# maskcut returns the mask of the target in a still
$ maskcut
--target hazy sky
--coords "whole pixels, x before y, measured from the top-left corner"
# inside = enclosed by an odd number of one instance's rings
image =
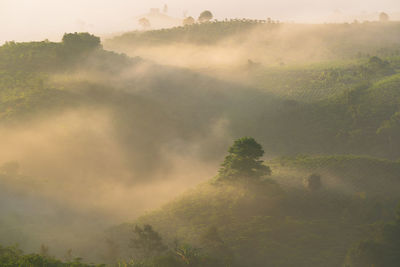
[[[135,17],[147,12],[152,6],[161,8],[166,3],[169,7],[169,15],[176,17],[182,17],[183,11],[188,11],[188,15],[196,17],[203,10],[210,9],[218,19],[237,17],[257,18],[262,19],[269,17],[283,21],[314,22],[331,20],[334,15],[345,17],[366,15],[382,11],[398,16],[400,9],[400,0],[281,0],[277,1],[267,0],[218,0],[149,0],[145,1],[131,0],[0,0],[0,42],[7,40],[21,41],[50,39],[57,40],[64,32],[89,31],[97,34],[117,32],[129,30],[135,27],[136,21]]]

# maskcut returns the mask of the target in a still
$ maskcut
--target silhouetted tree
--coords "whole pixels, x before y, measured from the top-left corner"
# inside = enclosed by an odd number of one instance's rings
[[[210,11],[206,10],[207,11],[203,11],[200,15],[198,19],[199,22],[201,23],[210,21],[213,17],[213,15]]]
[[[191,25],[195,23],[195,19],[193,17],[189,16],[190,17],[186,17],[183,21],[183,24],[184,26],[189,25]]]
[[[233,145],[228,149],[229,154],[226,156],[221,168],[219,170],[218,180],[238,180],[242,179],[247,180],[256,180],[264,176],[267,176],[271,174],[271,169],[267,166],[263,165],[263,161],[259,159],[264,155],[264,151],[259,143],[257,143],[255,139],[250,137],[244,137],[235,141]]]

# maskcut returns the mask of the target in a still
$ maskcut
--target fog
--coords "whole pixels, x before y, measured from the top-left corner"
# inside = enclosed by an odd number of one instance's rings
[[[29,41],[46,39],[60,41],[64,32],[89,32],[102,36],[102,46],[91,47],[87,39],[75,44],[44,42],[29,45],[5,44],[0,54],[5,63],[0,65],[0,185],[0,235],[4,246],[18,243],[25,252],[38,252],[41,244],[49,246],[51,256],[63,258],[68,248],[86,261],[111,262],[118,257],[106,257],[106,233],[120,224],[134,222],[147,213],[172,241],[178,233],[198,241],[198,228],[204,230],[207,220],[228,221],[231,217],[218,214],[216,207],[239,215],[254,212],[254,218],[278,216],[276,222],[283,218],[289,221],[298,197],[305,197],[305,207],[313,207],[320,199],[332,204],[332,215],[321,206],[316,213],[346,220],[352,203],[355,211],[361,205],[358,196],[367,196],[391,202],[398,196],[397,162],[391,161],[399,155],[390,137],[378,135],[379,130],[396,118],[398,102],[386,106],[370,105],[368,94],[375,87],[357,89],[359,84],[372,84],[380,79],[396,86],[396,76],[400,40],[398,22],[400,6],[397,0],[372,1],[256,1],[122,1],[0,0],[0,43],[8,40]],[[243,136],[254,137],[266,151],[261,159],[272,165],[272,175],[251,185],[219,187],[212,183],[232,141]],[[260,19],[264,22],[231,20],[201,24],[156,32],[138,31],[138,18],[153,8],[162,9],[165,3],[169,6],[164,15],[180,19],[186,15],[196,17],[205,9],[210,9],[218,20],[238,17]],[[314,171],[323,176],[323,189],[314,195],[305,189],[303,179]],[[370,106],[378,116],[372,128],[357,117]],[[382,160],[363,157],[344,156],[325,169],[326,155],[355,154],[386,158]],[[131,238],[132,230],[122,232],[123,253],[130,257],[131,249],[125,242]],[[380,11],[387,11],[392,21],[377,22]],[[316,156],[315,166],[309,167],[303,153]],[[197,29],[211,27],[210,35]],[[297,219],[306,221],[308,217],[302,215]],[[353,161],[360,164],[349,168]],[[229,26],[238,31],[229,32]],[[364,133],[369,139],[361,139]]]
[[[165,102],[165,92],[159,88],[160,81],[167,78],[166,88],[172,96],[176,97],[180,88],[174,88],[171,84],[177,81],[169,75],[177,70],[158,67],[149,62],[141,61],[115,74],[96,70],[90,58],[87,63],[66,73],[55,73],[46,78],[46,86],[61,88],[78,101],[79,105],[60,109],[50,113],[39,113],[20,123],[4,124],[0,129],[0,164],[3,168],[1,179],[2,186],[0,211],[3,215],[2,221],[3,246],[18,243],[26,252],[37,252],[41,244],[49,245],[51,254],[62,258],[69,248],[73,248],[74,255],[97,261],[101,260],[101,248],[104,244],[104,232],[108,227],[135,219],[146,212],[158,208],[180,194],[215,175],[221,158],[231,139],[228,129],[229,122],[218,112],[203,116],[194,121],[190,110],[183,111],[187,105],[178,99]],[[18,168],[8,173],[6,165],[17,161]],[[177,72],[176,78],[182,78],[184,73]]]
[[[106,36],[113,33],[126,31],[138,28],[137,17],[147,13],[150,8],[158,8],[162,10],[164,4],[168,4],[168,15],[172,17],[182,19],[184,14],[197,18],[201,11],[208,9],[212,11],[216,19],[233,18],[245,18],[265,19],[269,17],[280,21],[311,22],[343,21],[364,20],[374,20],[379,12],[385,11],[394,19],[399,17],[400,8],[397,0],[390,0],[378,1],[374,0],[362,1],[358,0],[344,1],[332,1],[328,0],[318,1],[304,0],[300,1],[288,0],[276,2],[255,0],[247,1],[189,1],[175,0],[163,1],[155,0],[149,1],[103,0],[99,1],[89,0],[85,1],[19,0],[1,0],[0,5],[0,43],[13,40],[19,41],[42,40],[46,39],[59,40],[64,32],[78,32],[87,31]]]
[[[99,260],[99,255],[93,255],[93,247],[97,241],[101,248],[103,231],[108,227],[126,221],[130,221],[147,211],[157,208],[205,179],[214,175],[218,165],[202,160],[198,153],[202,146],[209,146],[211,142],[225,137],[223,121],[214,125],[214,129],[205,140],[190,144],[182,140],[152,141],[159,146],[157,151],[141,146],[140,143],[149,141],[144,135],[149,134],[142,130],[135,134],[134,138],[143,138],[138,143],[129,144],[129,140],[121,141],[118,136],[109,111],[100,108],[94,109],[74,109],[36,121],[31,121],[29,125],[1,128],[0,135],[2,150],[0,157],[0,163],[18,162],[19,168],[16,175],[2,174],[2,193],[3,203],[0,208],[3,214],[2,223],[6,225],[10,219],[14,220],[13,224],[18,234],[14,234],[6,227],[2,229],[4,245],[18,243],[24,250],[37,252],[41,243],[50,246],[52,254],[62,257],[68,248],[72,248],[77,254],[92,260]],[[151,170],[136,169],[130,164],[135,157],[139,160],[136,164],[154,165]],[[146,156],[146,148],[151,150],[157,163],[151,162],[151,158],[140,159],[141,155]],[[133,151],[126,151],[127,147]]]

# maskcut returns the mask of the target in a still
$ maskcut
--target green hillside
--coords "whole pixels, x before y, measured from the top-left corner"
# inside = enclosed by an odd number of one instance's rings
[[[127,33],[101,43],[99,38],[87,33],[65,34],[61,42],[6,43],[0,47],[0,145],[4,148],[0,155],[0,221],[1,245],[8,246],[18,242],[26,253],[37,253],[41,245],[51,245],[51,255],[26,254],[14,247],[0,247],[0,265],[10,262],[7,266],[40,266],[86,266],[78,260],[66,259],[65,253],[82,256],[86,261],[126,267],[235,266],[338,266],[361,267],[366,251],[373,250],[379,255],[367,264],[386,257],[389,264],[376,266],[395,267],[397,244],[398,226],[395,208],[400,199],[400,29],[399,22],[307,25],[247,20],[232,20],[199,24],[163,30]],[[219,171],[217,167],[232,140],[236,140]]]
[[[259,41],[269,41],[265,46],[266,48],[276,46],[283,43],[285,48],[293,48],[291,45],[284,42],[293,38],[285,35],[280,35],[279,31],[283,30],[290,33],[294,32],[293,37],[301,37],[301,41],[296,39],[296,44],[306,43],[310,45],[314,42],[310,39],[316,39],[318,44],[326,48],[325,56],[340,58],[356,57],[368,54],[374,54],[382,56],[388,56],[399,55],[399,22],[382,23],[374,22],[355,23],[310,25],[304,24],[291,24],[281,23],[274,21],[265,21],[242,19],[235,19],[233,20],[217,21],[205,23],[189,25],[167,29],[139,32],[141,31],[126,33],[116,37],[112,38],[106,42],[106,46],[124,48],[146,45],[154,46],[158,45],[171,44],[187,43],[199,45],[212,45],[225,40],[231,38],[236,42],[245,42],[253,37],[252,32],[262,33],[257,37]],[[302,44],[296,48],[301,50]]]
[[[200,248],[205,252],[224,257],[216,248],[204,241],[204,237],[212,227],[217,229],[214,238],[223,240],[225,251],[238,266],[271,266],[339,266],[343,264],[347,251],[355,242],[369,235],[373,223],[392,219],[394,207],[399,199],[400,180],[398,176],[400,163],[364,157],[347,156],[309,157],[290,158],[272,161],[273,176],[262,185],[257,184],[244,186],[240,183],[218,185],[207,183],[200,185],[163,207],[139,218],[134,224],[151,224],[170,243],[177,239],[184,243],[188,243]],[[129,247],[129,239],[132,235],[132,225],[126,224],[110,229],[107,234],[120,248],[120,257],[131,255],[132,251]],[[323,188],[320,192],[309,192],[302,185],[303,178],[315,172],[321,173]],[[360,186],[344,192],[343,188],[351,188],[351,184]],[[385,195],[381,192],[393,192]],[[361,189],[370,191],[357,191]],[[340,183],[342,187],[336,185]]]

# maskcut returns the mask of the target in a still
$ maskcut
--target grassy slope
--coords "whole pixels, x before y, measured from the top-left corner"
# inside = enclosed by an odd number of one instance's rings
[[[210,226],[216,226],[221,237],[237,261],[245,266],[265,266],[266,262],[272,266],[340,266],[343,262],[347,248],[369,231],[368,224],[381,220],[388,220],[399,197],[400,180],[398,176],[400,163],[365,157],[348,156],[304,157],[286,158],[270,162],[274,172],[272,179],[282,184],[281,187],[272,182],[254,186],[232,185],[216,186],[208,183],[202,184],[161,208],[141,217],[134,223],[150,223],[170,242],[175,238],[195,245],[207,251],[208,247],[203,243],[201,238]],[[304,177],[313,172],[321,172],[324,185],[323,192],[310,193],[298,187]],[[125,250],[130,234],[130,224],[125,224],[110,230],[109,236],[121,242],[122,253],[129,255],[129,251]],[[358,184],[360,188],[345,192],[333,184],[325,182],[333,177],[338,181]],[[382,194],[381,190],[394,194]]]

